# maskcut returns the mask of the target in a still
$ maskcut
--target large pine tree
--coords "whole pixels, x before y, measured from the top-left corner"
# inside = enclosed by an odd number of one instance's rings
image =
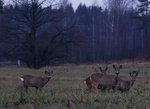
[[[3,2],[4,1],[0,0],[0,13],[4,12],[3,11]]]
[[[148,56],[149,58],[150,55],[150,51],[149,53],[150,49],[150,46],[149,48],[150,44],[149,45],[150,39],[149,33],[148,29],[149,31],[150,16],[150,4],[149,0],[138,0],[139,4],[138,7],[138,11],[137,12],[138,16],[135,17],[141,21],[141,25],[137,28],[140,30],[144,30],[144,32],[143,36],[144,40],[143,39],[144,43],[143,42],[142,56],[143,54],[145,58],[145,55],[147,57]]]
[[[140,27],[138,28],[141,29],[145,29],[145,37],[148,37],[148,25],[150,21],[150,4],[149,0],[138,0],[139,3],[138,8],[138,15],[139,16],[135,17],[142,21],[142,23]]]

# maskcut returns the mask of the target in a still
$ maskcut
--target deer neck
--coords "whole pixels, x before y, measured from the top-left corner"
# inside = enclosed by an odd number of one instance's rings
[[[131,80],[130,83],[130,89],[132,87],[135,81],[136,80]]]
[[[118,74],[117,74],[115,78],[116,80],[116,84],[117,84],[119,79]]]
[[[120,79],[119,78],[119,75],[118,77],[119,74],[116,74],[116,80]]]
[[[49,77],[45,77],[44,79],[44,83],[47,84],[50,79]]]

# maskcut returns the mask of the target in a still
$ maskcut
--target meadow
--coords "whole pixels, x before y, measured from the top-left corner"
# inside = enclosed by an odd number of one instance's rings
[[[150,75],[150,64],[147,62],[138,62],[138,61],[133,64],[132,62],[123,62],[118,64],[123,64],[119,77],[125,80],[130,80],[129,72],[133,70],[138,70],[139,74],[133,86],[128,93],[122,93],[118,91],[114,93],[112,91],[108,92],[104,92],[99,90],[97,94],[91,93],[83,93],[87,86],[83,82],[86,78],[96,71],[100,72],[98,68],[100,66],[106,67],[105,64],[99,64],[77,65],[72,65],[68,64],[59,66],[52,66],[51,68],[54,72],[54,73],[50,81],[44,86],[42,94],[40,91],[36,93],[34,88],[29,88],[29,94],[25,93],[21,86],[24,84],[20,81],[20,77],[25,74],[30,74],[45,77],[44,73],[45,67],[37,70],[20,67],[21,68],[11,66],[7,67],[0,67],[0,109],[150,109],[150,79],[149,81]],[[111,64],[107,64],[109,67],[107,74],[114,74],[115,70],[111,66],[118,63],[109,63]]]

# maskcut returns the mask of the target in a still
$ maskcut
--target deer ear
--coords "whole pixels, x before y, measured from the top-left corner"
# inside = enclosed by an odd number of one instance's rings
[[[132,73],[131,72],[129,73],[132,78]]]
[[[135,76],[138,76],[138,72],[137,71]]]
[[[108,69],[108,67],[106,67],[105,71],[109,70]]]
[[[48,71],[45,71],[45,74],[48,74]]]
[[[120,65],[119,67],[121,70],[122,66],[122,65]]]
[[[117,66],[113,65],[113,68],[116,69],[116,67]]]
[[[100,71],[102,71],[102,69],[103,68],[99,67]]]

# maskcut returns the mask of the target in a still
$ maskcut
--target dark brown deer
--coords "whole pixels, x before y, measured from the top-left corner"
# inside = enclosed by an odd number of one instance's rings
[[[118,76],[114,75],[104,75],[100,77],[99,78],[98,80],[91,76],[92,90],[93,92],[97,92],[97,87],[100,86],[101,86],[102,90],[106,90],[106,88],[109,92],[110,90],[110,89],[114,87],[115,86],[116,86],[118,80]]]
[[[106,79],[107,80],[108,79],[108,81],[105,82],[105,84],[103,83],[103,84],[99,84],[99,86],[101,86],[101,90],[104,90],[105,91],[106,89],[109,91],[112,88],[114,90],[115,93],[115,89],[113,88],[115,86],[115,84],[117,84],[119,78],[118,77],[120,73],[120,69],[122,68],[122,65],[119,65],[117,68],[115,65],[113,65],[114,70],[115,69],[115,74],[116,74],[116,76],[115,75],[108,75],[103,77],[103,79]],[[100,70],[103,70],[100,68]],[[104,72],[103,74],[105,74]],[[108,78],[110,78],[110,80]],[[110,82],[112,82],[111,84]],[[114,79],[114,80],[113,80]],[[104,81],[103,81],[104,82]],[[110,84],[109,83],[110,83]]]
[[[120,72],[120,70],[122,67],[122,65],[120,65],[117,69],[115,65],[113,65],[114,68],[116,72],[116,75],[106,75],[105,73],[103,74],[98,74],[100,75],[96,74],[92,74],[90,77],[90,81],[88,80],[87,84],[88,83],[87,87],[89,85],[92,92],[97,92],[97,89],[100,88],[102,90],[106,90],[107,88],[108,91],[112,88],[116,86],[118,80],[118,76]],[[90,83],[90,86],[89,84]]]
[[[107,66],[104,70],[100,67],[99,68],[101,72],[102,73],[97,73],[91,74],[95,77],[94,78],[100,77],[105,74],[107,73],[105,72],[109,69],[108,68]],[[91,81],[90,78],[92,76],[90,76],[87,78],[86,79],[84,82],[86,83],[87,87],[86,91],[90,91],[92,87]],[[98,84],[98,89],[102,89],[103,88],[99,85]]]
[[[87,78],[86,79],[84,82],[87,86],[86,92],[87,91],[91,91],[92,86],[91,79],[90,80],[91,76],[90,76]],[[93,73],[95,74],[91,74],[95,76],[94,78],[102,76],[102,74],[98,73]],[[101,89],[101,86],[99,84],[98,88]]]
[[[138,72],[136,71],[131,72],[129,73],[131,78],[131,80],[129,81],[127,81],[119,79],[118,80],[117,84],[115,88],[117,89],[115,90],[118,90],[122,92],[125,92],[130,90],[130,89],[133,85],[135,81],[137,76],[138,76]]]
[[[119,75],[120,73],[120,69],[122,69],[122,65],[121,65],[118,67],[117,68],[114,64],[113,67],[115,70],[116,75]]]
[[[106,72],[108,69],[108,67],[107,67],[104,69],[103,70],[100,66],[99,68],[102,74],[106,74]]]
[[[31,75],[25,75],[20,78],[23,83],[23,87],[25,88],[26,92],[28,92],[28,87],[34,87],[36,89],[36,93],[39,89],[42,93],[42,88],[46,85],[51,78],[53,73],[53,71],[45,71],[45,73],[47,76],[45,78],[41,77],[39,77]]]

